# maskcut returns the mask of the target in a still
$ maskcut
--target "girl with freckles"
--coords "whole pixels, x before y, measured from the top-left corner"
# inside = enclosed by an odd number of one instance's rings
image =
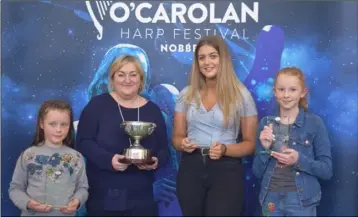
[[[255,176],[261,180],[261,188],[259,198],[262,209],[263,215],[268,216],[316,216],[316,207],[319,203],[321,199],[321,188],[318,180],[327,180],[331,178],[332,174],[332,168],[331,147],[325,125],[320,117],[308,111],[308,106],[306,98],[307,94],[307,88],[305,87],[304,76],[301,70],[295,67],[288,67],[280,70],[277,74],[274,84],[274,94],[279,106],[279,110],[274,121],[269,123],[268,121],[269,117],[264,117],[260,122],[257,134],[256,147],[256,153],[253,164],[253,172]],[[286,131],[287,136],[286,141],[287,147],[281,149],[276,146],[282,142],[279,135]],[[278,131],[273,129],[281,129]]]

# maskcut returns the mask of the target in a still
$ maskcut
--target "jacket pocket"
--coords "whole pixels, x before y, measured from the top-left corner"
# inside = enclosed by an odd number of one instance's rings
[[[299,151],[306,155],[307,157],[311,157],[314,158],[314,152],[313,135],[309,133],[305,133],[298,137],[297,143]]]

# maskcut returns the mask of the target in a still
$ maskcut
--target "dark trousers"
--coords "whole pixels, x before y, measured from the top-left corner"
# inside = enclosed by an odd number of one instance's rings
[[[244,187],[243,166],[240,158],[223,157],[218,160],[211,160],[207,155],[202,153],[200,149],[192,153],[183,153],[177,177],[177,194],[183,215],[187,216],[241,216],[244,202]]]
[[[127,210],[119,211],[112,211],[101,209],[94,208],[90,206],[87,207],[87,216],[158,216],[158,209],[157,204],[153,201],[149,201],[139,204],[136,205],[132,208]]]

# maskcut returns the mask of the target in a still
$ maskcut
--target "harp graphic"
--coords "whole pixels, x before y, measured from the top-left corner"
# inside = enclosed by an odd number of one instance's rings
[[[88,11],[94,23],[94,25],[98,32],[97,39],[100,40],[102,39],[103,35],[103,27],[101,23],[106,15],[111,6],[113,1],[86,1],[85,3]],[[96,14],[99,14],[99,18],[96,17],[95,12],[96,10]],[[93,7],[92,8],[92,3],[95,6]]]

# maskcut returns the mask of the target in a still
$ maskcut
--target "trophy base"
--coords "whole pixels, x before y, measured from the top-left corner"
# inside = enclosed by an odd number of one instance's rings
[[[260,154],[266,154],[271,155],[272,152],[274,152],[270,150],[266,150],[264,151],[260,151]],[[290,152],[284,151],[277,151],[275,152],[286,154],[290,154]]]
[[[146,164],[150,165],[155,163],[154,162],[152,159],[130,159],[124,158],[126,159],[119,160],[120,163],[131,164],[141,165],[142,164]]]
[[[134,164],[150,164],[150,163],[152,160],[151,155],[151,151],[147,149],[141,148],[143,147],[137,147],[133,146],[129,148],[124,150],[123,154],[125,157],[124,162]]]
[[[263,150],[265,151],[260,151],[260,154],[266,154],[270,155],[272,151],[270,150]]]

